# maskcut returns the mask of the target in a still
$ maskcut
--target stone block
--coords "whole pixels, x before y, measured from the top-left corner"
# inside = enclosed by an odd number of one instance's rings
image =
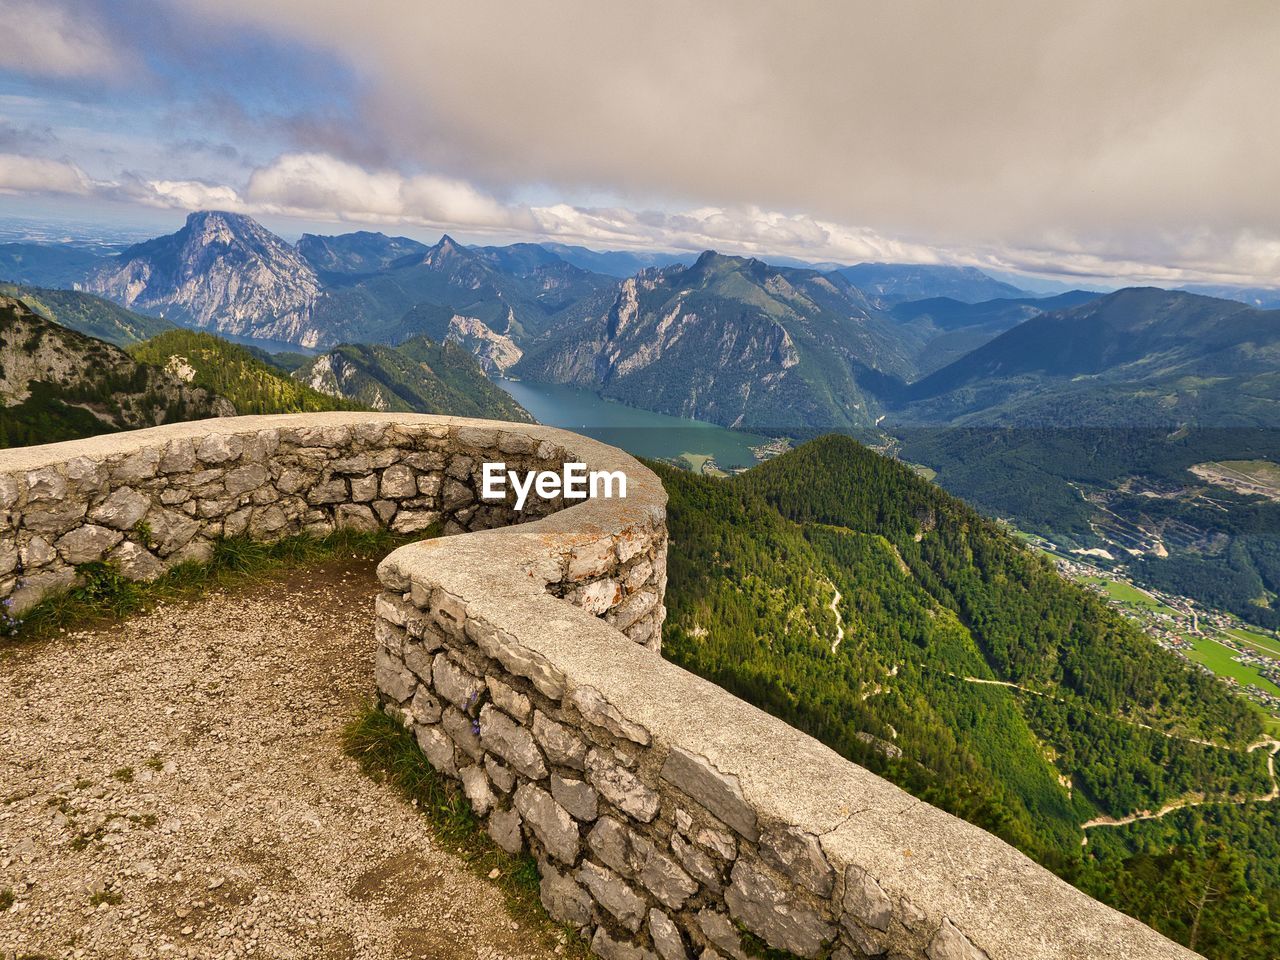
[[[487,703],[480,712],[480,738],[484,748],[496,754],[522,775],[531,780],[540,780],[546,777],[548,772],[542,755],[528,730],[518,724],[504,713]]]
[[[647,905],[643,897],[639,895],[620,877],[612,871],[589,860],[584,860],[576,874],[578,881],[589,890],[594,900],[621,924],[633,933],[638,932],[646,917]]]
[[[657,792],[646,785],[632,772],[613,762],[606,754],[599,750],[592,750],[587,757],[587,778],[602,798],[633,818],[643,823],[651,822],[658,814],[661,799]]]
[[[552,763],[578,770],[585,770],[588,748],[585,742],[575,733],[567,727],[549,718],[540,711],[535,711],[533,721],[533,733],[535,738],[545,751]]]
[[[741,859],[736,862],[731,875],[732,880],[724,898],[732,916],[775,949],[788,951],[802,958],[816,958],[825,943],[833,938],[836,932],[834,926],[801,898],[797,891],[782,884],[757,867]]]
[[[661,769],[661,777],[681,790],[747,839],[754,841],[760,838],[755,811],[745,800],[738,779],[735,775],[722,773],[708,759],[673,746]]]
[[[572,865],[576,860],[581,844],[577,822],[544,790],[526,782],[517,788],[514,801],[515,806],[528,826],[549,854],[566,865]]]
[[[598,797],[596,791],[588,784],[580,780],[564,778],[555,773],[551,773],[551,794],[572,816],[581,821],[594,821],[598,814]]]

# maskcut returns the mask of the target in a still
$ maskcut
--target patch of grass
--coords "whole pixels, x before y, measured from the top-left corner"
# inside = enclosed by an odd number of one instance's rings
[[[111,905],[118,905],[123,902],[123,894],[113,891],[101,891],[90,896],[90,904],[95,907],[105,903]]]
[[[299,535],[264,544],[245,538],[227,538],[215,542],[212,556],[207,563],[181,563],[153,582],[142,583],[126,579],[112,563],[90,563],[77,568],[80,584],[68,590],[46,598],[23,615],[21,624],[10,643],[40,639],[65,629],[88,627],[113,622],[146,610],[161,601],[191,599],[210,589],[235,586],[293,568],[320,563],[340,556],[379,558],[400,545],[423,536],[405,538],[384,531],[370,533],[342,530],[321,538]]]
[[[1262,676],[1257,668],[1234,660],[1235,652],[1211,639],[1202,637],[1192,637],[1193,650],[1188,653],[1193,659],[1207,667],[1217,675],[1230,677],[1245,685],[1254,685],[1274,695],[1280,695],[1280,688]]]
[[[16,897],[12,889],[6,888],[0,891],[0,912],[8,911],[16,901]]]
[[[122,767],[112,772],[112,777],[119,782],[127,784],[134,782],[134,771],[132,767]]]
[[[159,755],[153,755],[144,763],[148,768],[154,772],[158,772],[162,770],[164,764]]]
[[[513,856],[500,849],[485,832],[458,784],[438,774],[421,752],[412,734],[371,702],[343,729],[344,750],[358,762],[363,772],[377,782],[389,782],[425,815],[435,836],[455,851],[475,874],[488,880],[495,869],[499,875],[491,881],[499,887],[510,915],[527,928],[540,931],[549,947],[564,946],[562,956],[585,959],[591,956],[586,944],[573,929],[555,922],[546,913],[540,901],[537,863],[530,855]]]

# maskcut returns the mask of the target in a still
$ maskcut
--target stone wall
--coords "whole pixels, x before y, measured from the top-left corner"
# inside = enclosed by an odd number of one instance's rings
[[[530,850],[541,866],[543,900],[552,915],[581,929],[606,960],[670,960],[792,955],[800,957],[1065,960],[1187,958],[1195,955],[1083,895],[994,837],[912,797],[781,722],[654,655],[665,610],[665,494],[655,476],[618,450],[552,428],[423,417],[328,414],[288,418],[244,418],[176,426],[0,454],[0,590],[23,603],[75,576],[73,564],[106,555],[137,576],[208,550],[211,536],[239,532],[266,537],[345,524],[412,530],[437,520],[466,535],[412,543],[393,552],[379,566],[375,677],[385,708],[412,730],[428,761],[461,785],[494,840],[510,851]],[[544,504],[521,513],[474,500],[481,459],[547,467],[570,460],[629,474],[628,499]]]

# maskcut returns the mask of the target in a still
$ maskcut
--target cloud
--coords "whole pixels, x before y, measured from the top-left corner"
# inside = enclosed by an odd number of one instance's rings
[[[14,71],[21,74],[55,78],[115,76],[120,66],[115,46],[104,32],[95,15],[82,4],[69,8],[52,0],[0,0],[0,70]]]
[[[67,161],[49,159],[10,153],[0,153],[0,193],[39,193],[89,196],[98,186],[76,165]]]

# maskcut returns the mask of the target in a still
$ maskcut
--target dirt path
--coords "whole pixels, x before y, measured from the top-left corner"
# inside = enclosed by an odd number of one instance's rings
[[[839,610],[838,605],[843,597],[838,589],[833,583],[831,584],[834,594],[829,607],[833,613],[837,621],[836,630],[836,637],[832,644],[831,651],[834,655],[845,638],[842,616]]]
[[[1268,773],[1273,786],[1267,793],[1233,798],[1193,796],[1183,798],[1167,804],[1156,811],[1143,811],[1121,818],[1115,818],[1104,816],[1087,821],[1081,825],[1083,830],[1104,826],[1112,827],[1125,825],[1144,820],[1159,819],[1177,810],[1189,807],[1218,804],[1241,804],[1249,802],[1272,802],[1280,797],[1280,783],[1277,779],[1275,769],[1275,758],[1280,749],[1280,741],[1272,740],[1263,740],[1248,746],[1248,753],[1265,746],[1270,746],[1267,762]]]
[[[387,787],[371,783],[340,750],[339,730],[371,688],[373,565],[351,560],[263,586],[252,595],[217,593],[189,605],[172,605],[118,627],[62,637],[16,650],[0,659],[0,897],[10,890],[17,902],[0,916],[0,956],[352,958],[550,958],[535,934],[514,924],[495,890],[432,840],[422,818]]]

